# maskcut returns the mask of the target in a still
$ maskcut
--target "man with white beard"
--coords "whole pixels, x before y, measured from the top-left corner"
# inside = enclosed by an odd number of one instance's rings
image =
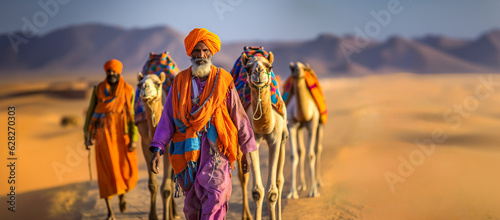
[[[161,156],[168,150],[169,158],[175,173],[176,189],[176,197],[180,186],[186,195],[184,210],[186,219],[224,219],[228,210],[228,203],[231,193],[231,179],[230,172],[239,156],[238,151],[242,152],[241,162],[244,173],[248,172],[251,163],[250,152],[257,150],[251,126],[233,83],[232,76],[225,70],[212,65],[212,56],[220,50],[220,41],[218,36],[203,28],[196,28],[189,33],[185,40],[186,54],[191,57],[192,66],[180,72],[173,81],[164,109],[150,148],[154,153],[151,163],[152,172],[158,173],[158,164]],[[165,148],[171,142],[170,149]]]

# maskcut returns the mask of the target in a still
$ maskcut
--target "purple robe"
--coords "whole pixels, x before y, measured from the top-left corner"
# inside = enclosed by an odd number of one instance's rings
[[[200,135],[201,144],[200,157],[198,164],[198,168],[193,185],[189,190],[185,191],[185,201],[184,212],[187,219],[224,219],[228,210],[228,203],[231,193],[232,188],[230,175],[231,171],[230,165],[227,157],[222,154],[218,157],[211,151],[216,145],[208,139],[206,132],[202,131]],[[233,122],[238,132],[238,143],[243,154],[257,150],[252,127],[244,109],[240,101],[236,89],[233,87],[229,92],[229,96],[227,100],[227,108]],[[165,148],[170,141],[175,131],[175,125],[173,120],[172,99],[172,95],[168,94],[164,109],[152,142],[151,147],[159,147],[163,153],[166,153]],[[202,93],[205,86],[205,82],[201,82],[197,77],[194,77],[198,90],[198,94]],[[192,112],[196,111],[199,106],[193,105]]]

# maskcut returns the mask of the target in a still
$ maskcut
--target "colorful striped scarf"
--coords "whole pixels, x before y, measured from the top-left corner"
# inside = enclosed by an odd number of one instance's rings
[[[306,75],[304,77],[309,90],[311,93],[319,110],[321,115],[320,122],[324,124],[326,123],[328,118],[327,115],[327,109],[325,99],[318,79],[316,75],[313,70],[309,68],[304,70]],[[293,87],[294,79],[291,75],[285,83],[284,87],[283,99],[285,102],[287,106],[288,104],[294,94]]]
[[[251,104],[251,89],[249,85],[246,72],[246,68],[241,64],[241,55],[235,62],[231,71],[232,76],[241,101],[246,110]],[[280,96],[279,87],[276,77],[273,71],[271,69],[271,79],[272,81],[270,86],[271,94],[271,101],[275,109],[283,116],[283,102]],[[245,53],[247,57],[261,56],[267,58],[269,57],[269,53],[261,47],[245,47],[243,53]]]
[[[173,116],[176,129],[172,139],[172,143],[169,150],[169,157],[176,177],[182,176],[185,182],[184,188],[189,188],[188,182],[192,183],[197,169],[197,161],[200,155],[201,143],[199,135],[200,131],[207,131],[207,137],[219,147],[220,152],[224,154],[228,159],[232,167],[238,156],[237,130],[230,117],[226,104],[230,89],[234,86],[231,75],[227,72],[212,65],[211,72],[206,82],[205,87],[199,97],[200,106],[196,111],[192,111],[193,106],[192,99],[192,82],[191,67],[179,73],[174,80],[172,87],[172,100]]]

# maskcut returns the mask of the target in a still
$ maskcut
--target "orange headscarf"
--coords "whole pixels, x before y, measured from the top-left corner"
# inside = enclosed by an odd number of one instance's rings
[[[114,59],[107,61],[104,65],[104,69],[106,72],[109,68],[110,69],[115,72],[119,74],[121,74],[123,68],[123,64],[119,60]]]
[[[215,34],[208,31],[207,29],[203,28],[194,28],[188,35],[184,40],[186,52],[188,56],[191,56],[193,50],[195,46],[198,42],[203,41],[209,49],[212,55],[220,51],[221,45],[221,43],[219,37]]]

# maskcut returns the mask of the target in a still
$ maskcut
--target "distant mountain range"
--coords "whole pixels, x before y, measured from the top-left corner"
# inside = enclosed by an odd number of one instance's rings
[[[396,36],[382,42],[369,40],[363,47],[356,47],[356,39],[351,36],[338,36],[330,34],[322,34],[312,40],[293,42],[251,42],[223,43],[221,52],[214,56],[214,63],[229,71],[245,45],[262,46],[275,54],[275,73],[285,76],[289,75],[288,63],[298,61],[309,63],[321,78],[336,75],[360,75],[395,72],[430,73],[471,73],[500,72],[500,31],[496,30],[484,34],[476,39],[470,40],[454,39],[441,36],[429,36],[418,39],[407,39]],[[185,53],[183,42],[185,35],[168,27],[158,27],[142,29],[127,29],[99,24],[86,24],[59,29],[41,36],[29,38],[27,44],[20,44],[18,54],[12,47],[7,33],[0,35],[0,75],[7,74],[11,71],[28,74],[32,72],[87,72],[91,74],[102,74],[102,65],[106,60],[114,58],[122,60],[126,72],[139,72],[150,52],[159,52],[168,51],[182,70],[190,65],[189,57]],[[356,49],[349,57],[350,61],[346,60],[345,49],[352,47]]]

